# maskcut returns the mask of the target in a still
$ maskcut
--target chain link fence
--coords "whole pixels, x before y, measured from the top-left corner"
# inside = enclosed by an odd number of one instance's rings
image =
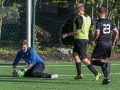
[[[72,30],[72,25],[74,17],[74,10],[73,5],[74,7],[75,1],[73,0],[37,0],[36,5],[32,5],[35,9],[35,13],[32,13],[32,15],[35,15],[35,29],[33,30],[35,33],[32,32],[34,40],[34,44],[33,46],[43,59],[48,60],[56,60],[54,61],[62,60],[66,60],[71,61],[72,59],[72,52],[73,44],[74,40],[73,37],[68,37],[62,41],[61,36],[62,33],[71,32]],[[0,60],[13,60],[17,52],[20,48],[19,47],[19,41],[22,39],[26,39],[26,13],[26,4],[25,0],[20,0],[22,1],[16,0],[3,0],[0,5],[1,5],[0,10]],[[80,2],[84,3],[86,8],[85,12],[89,15],[90,15],[92,19],[96,20],[97,18],[96,11],[99,6],[105,6],[109,12],[109,18],[112,19],[116,26],[119,28],[119,26],[120,16],[119,18],[120,11],[115,9],[113,14],[109,11],[112,10],[110,6],[114,6],[110,0],[104,1],[101,2],[103,3],[95,2],[88,2],[85,0],[80,0]],[[118,40],[115,47],[112,51],[111,59],[118,60],[120,57],[120,41]],[[88,45],[87,51],[88,53],[89,58],[91,54],[94,47]]]

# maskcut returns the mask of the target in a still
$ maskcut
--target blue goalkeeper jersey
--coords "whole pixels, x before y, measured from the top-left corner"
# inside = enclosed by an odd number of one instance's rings
[[[28,65],[30,64],[34,65],[39,62],[43,62],[43,61],[38,55],[34,49],[30,47],[28,47],[27,50],[27,52],[23,52],[22,50],[19,51],[17,55],[13,64],[13,65],[17,65],[20,60],[21,59],[25,60]]]

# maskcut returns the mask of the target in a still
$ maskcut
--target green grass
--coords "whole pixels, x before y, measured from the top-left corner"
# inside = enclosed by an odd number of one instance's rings
[[[11,77],[12,75],[12,66],[11,62],[7,63],[0,63],[0,90],[119,90],[120,85],[119,87],[120,81],[119,82],[120,74],[120,62],[114,61],[115,62],[111,62],[111,71],[110,75],[111,83],[107,85],[102,85],[101,83],[103,79],[103,74],[102,77],[97,81],[93,81],[94,77],[94,76],[86,66],[82,65],[82,72],[84,76],[84,78],[80,80],[74,80],[74,76],[75,77],[77,73],[76,72],[75,63],[69,62],[45,62],[46,68],[45,72],[48,73],[54,74],[55,73],[59,74],[59,78],[58,79],[54,79],[36,78],[17,78]],[[101,68],[96,66],[95,68],[102,74]],[[24,68],[25,65],[22,63],[20,63],[19,66],[24,66],[19,68]]]

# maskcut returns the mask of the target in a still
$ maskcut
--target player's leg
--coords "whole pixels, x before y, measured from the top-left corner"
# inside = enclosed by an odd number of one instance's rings
[[[97,41],[97,44],[93,51],[91,58],[91,61],[93,65],[100,66],[102,66],[106,63],[102,62],[101,62],[100,58],[102,58],[104,53],[104,48],[101,41]]]
[[[44,63],[43,62],[39,62],[41,63],[37,63],[32,69],[32,73],[31,71],[32,77],[38,77],[47,78],[45,77],[51,78],[51,74],[43,73],[43,72],[45,68]]]
[[[73,56],[75,60],[77,72],[77,76],[73,79],[82,79],[83,77],[82,73],[81,72],[81,62],[78,54],[73,52]]]
[[[58,78],[58,75],[56,74],[51,74],[45,73],[43,72],[45,68],[45,66],[43,62],[39,62],[41,63],[37,63],[32,69],[32,72],[31,73],[32,77],[36,77],[47,78]]]
[[[100,63],[97,64],[97,66],[101,66],[104,75],[104,80],[103,80],[102,84],[108,84],[110,81],[109,77],[108,76],[110,72],[110,63],[109,62],[105,63],[105,60],[102,59],[100,60],[99,59]],[[97,60],[94,60],[94,61],[97,61]],[[96,65],[95,63],[94,65]],[[101,63],[101,64],[100,64]]]
[[[92,72],[95,76],[94,81],[97,81],[101,76],[100,72],[99,74],[98,72],[91,63],[87,58],[83,59],[82,61],[89,69],[89,70],[93,71]]]
[[[32,70],[30,69],[27,71],[26,71],[23,77],[31,77],[31,74]]]
[[[45,68],[44,65],[44,63],[38,63],[35,65],[24,74],[24,77],[38,77],[38,73],[41,72],[43,72]]]
[[[92,59],[91,60],[93,65],[101,66],[104,76],[103,84],[106,84],[110,82],[109,78],[108,77],[110,70],[108,67],[111,65],[109,63],[105,63],[105,59],[109,57],[110,56],[111,48],[111,44],[112,46],[111,41],[109,44],[109,41],[100,41],[98,42],[97,43],[97,44],[94,50],[93,49]]]
[[[110,83],[109,75],[110,71],[110,63],[108,63],[110,62],[106,63],[101,67],[104,75],[104,81],[103,79],[102,84],[106,84]]]
[[[87,56],[86,49],[88,41],[86,40],[81,40],[79,47],[80,49],[79,53],[80,51],[79,55],[82,56],[80,58],[83,63],[90,69],[95,76],[98,76],[94,79],[97,80],[98,80],[100,75],[96,70],[89,60],[88,61]]]
[[[99,60],[97,59],[92,61],[93,65],[101,66],[104,76],[104,80],[103,80],[102,84],[107,84],[111,81],[110,80],[108,76],[110,72],[110,63],[109,62],[105,63],[105,60]]]
[[[105,58],[105,53],[106,49],[105,51],[106,47],[104,45],[103,41],[97,41],[97,44],[93,51],[91,59],[92,64],[98,66],[102,67],[105,63],[105,60],[104,59],[102,60],[99,59],[104,58]],[[103,69],[102,68],[102,70],[103,70]],[[104,72],[103,73],[104,75]]]
[[[104,75],[104,79],[102,83],[102,84],[106,84],[110,83],[109,72],[110,74],[110,64],[111,63],[107,62],[102,66],[102,68]],[[111,54],[112,45],[112,41],[111,40],[109,41],[102,42],[104,43],[105,51],[103,58],[109,58]]]
[[[102,84],[106,84],[110,83],[110,77],[109,79],[110,69],[110,64],[111,63],[107,62],[101,67],[104,73],[104,79],[102,83]],[[107,50],[106,49],[107,53],[106,52],[105,57],[109,58],[111,53],[111,50],[112,46],[109,46]],[[111,42],[110,44],[112,44]]]
[[[78,49],[79,49],[78,45],[79,41],[77,40],[76,40],[74,45],[73,52],[73,57],[75,61],[77,73],[77,76],[73,79],[82,79],[83,77],[82,73],[81,72],[81,62],[80,58],[78,54],[79,53]]]
[[[92,58],[91,61],[93,65],[99,66],[103,66],[105,63],[106,62],[101,62],[101,60],[97,58]]]

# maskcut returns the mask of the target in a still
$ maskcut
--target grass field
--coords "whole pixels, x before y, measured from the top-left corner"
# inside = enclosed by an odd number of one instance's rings
[[[45,62],[46,68],[45,72],[47,73],[51,73],[52,74],[56,73],[60,76],[59,77],[58,79],[54,79],[36,78],[18,78],[12,77],[12,65],[9,61],[9,63],[0,63],[0,90],[119,90],[120,88],[120,80],[119,82],[120,76],[120,62],[114,61],[115,62],[111,62],[111,71],[110,75],[111,83],[110,83],[107,85],[102,85],[101,83],[103,79],[103,74],[101,77],[98,81],[93,81],[94,77],[94,76],[86,66],[82,64],[82,72],[84,76],[84,78],[80,80],[74,80],[74,76],[75,77],[77,73],[76,71],[75,64],[72,62]],[[26,66],[22,63],[18,64],[19,68],[23,68]],[[95,68],[102,74],[101,68],[96,66]]]

